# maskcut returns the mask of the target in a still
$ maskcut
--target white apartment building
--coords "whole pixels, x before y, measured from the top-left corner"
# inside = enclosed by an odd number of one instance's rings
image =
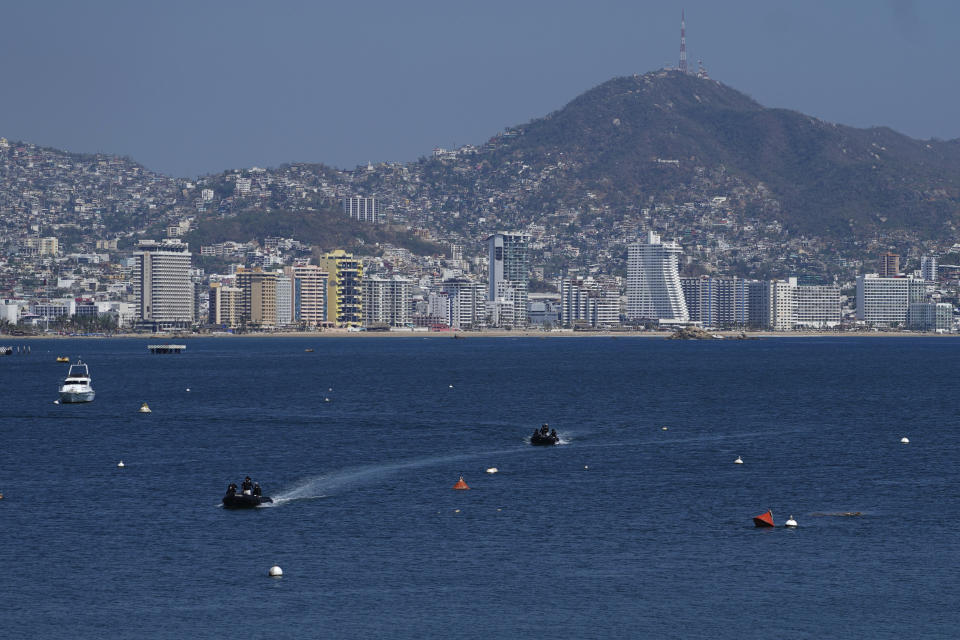
[[[562,281],[561,290],[560,323],[565,326],[571,327],[576,324],[581,323],[597,328],[618,326],[620,321],[620,301],[619,292],[609,287],[605,287],[591,277],[585,279],[579,278],[569,278]]]
[[[475,329],[483,325],[486,310],[485,301],[485,287],[483,283],[470,280],[466,278],[452,278],[443,281],[439,286],[439,296],[437,300],[443,300],[443,308],[435,307],[435,312],[441,317],[445,317],[448,326],[457,329]]]
[[[380,202],[375,198],[371,197],[352,196],[343,198],[342,203],[343,211],[351,218],[361,222],[381,224],[386,222],[386,216],[382,210]]]
[[[393,276],[389,278],[374,277],[363,277],[362,284],[362,309],[364,326],[370,326],[384,324],[394,327],[403,327],[411,324],[411,301],[413,281],[397,276]]]
[[[954,328],[953,319],[953,308],[951,304],[945,303],[921,302],[911,302],[909,306],[907,323],[909,328],[921,331],[952,332]]]
[[[293,294],[293,281],[291,277],[282,272],[278,272],[276,284],[276,321],[278,326],[288,326],[293,324],[293,308],[292,304]]]
[[[922,279],[929,283],[935,283],[938,279],[938,260],[936,256],[921,256],[921,268],[920,270]]]
[[[925,294],[925,282],[911,277],[902,278],[894,277],[882,277],[877,274],[865,274],[857,277],[856,308],[856,319],[867,323],[888,325],[906,324],[910,302],[922,302]]]
[[[689,321],[689,316],[682,290],[679,275],[679,256],[683,254],[680,246],[674,241],[662,242],[659,235],[651,231],[648,235],[647,241],[631,244],[628,249],[627,272],[627,317],[633,320],[646,319],[659,321],[663,323],[685,323]]]
[[[802,328],[823,329],[839,327],[842,317],[841,306],[841,297],[839,285],[807,285],[793,287],[794,300],[793,305],[793,328]]]
[[[507,299],[513,301],[513,317],[509,326],[525,326],[528,295],[529,261],[529,249],[530,235],[518,232],[501,232],[488,237],[488,301]],[[496,313],[497,318],[505,318],[507,315]],[[492,326],[506,326],[498,323]]]
[[[190,276],[191,256],[187,244],[175,239],[162,241],[142,240],[138,245],[138,251],[134,254],[132,278],[136,311],[136,321],[139,326],[156,330],[165,328],[189,326],[194,318],[194,284]]]
[[[328,273],[316,265],[306,264],[299,264],[292,267],[285,267],[284,272],[287,276],[292,278],[291,304],[292,308],[292,320],[310,326],[319,326],[325,321],[327,311],[326,304],[326,295],[328,284]]]

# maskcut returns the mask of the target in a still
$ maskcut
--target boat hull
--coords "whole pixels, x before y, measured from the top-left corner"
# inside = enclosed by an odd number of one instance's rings
[[[222,501],[224,508],[233,509],[241,509],[254,508],[264,504],[273,502],[269,496],[256,496],[250,495],[237,494],[224,496]]]
[[[59,396],[61,404],[72,403],[85,403],[92,402],[95,397],[95,392],[92,390],[89,391],[77,392],[60,392]]]
[[[536,435],[531,437],[530,444],[536,446],[550,446],[555,445],[559,443],[559,436],[546,436]]]

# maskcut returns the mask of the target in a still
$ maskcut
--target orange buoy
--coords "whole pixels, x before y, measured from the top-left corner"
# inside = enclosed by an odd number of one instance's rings
[[[466,483],[461,475],[458,481],[452,488],[455,490],[469,490],[470,488]]]
[[[756,527],[775,527],[772,515],[772,513],[769,509],[768,511],[764,513],[757,516],[753,517],[753,521]]]

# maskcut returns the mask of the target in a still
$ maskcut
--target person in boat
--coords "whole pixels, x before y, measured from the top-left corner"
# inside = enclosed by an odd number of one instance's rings
[[[245,495],[251,495],[253,487],[252,479],[248,476],[246,476],[242,484],[242,493]]]
[[[260,485],[258,483],[254,483],[252,491],[252,495],[258,497],[260,497],[262,494]]]
[[[558,435],[555,429],[552,429],[550,433],[550,437],[553,438],[558,439]]]
[[[549,432],[549,428],[547,423],[544,423],[540,429],[540,434],[544,436],[547,436]]]
[[[230,483],[228,486],[226,493],[229,496],[234,496],[236,493],[237,485],[234,483]]]

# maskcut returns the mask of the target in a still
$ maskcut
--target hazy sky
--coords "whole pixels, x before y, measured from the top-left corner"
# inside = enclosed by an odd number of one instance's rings
[[[234,168],[307,161],[347,168],[369,161],[409,161],[429,153],[432,148],[483,142],[497,132],[556,110],[584,91],[615,76],[647,72],[678,61],[680,10],[686,9],[688,59],[692,68],[701,57],[711,76],[769,106],[792,108],[834,122],[858,126],[884,125],[915,137],[960,138],[960,88],[953,65],[960,57],[960,1],[727,0],[602,2],[487,0],[481,2],[385,1],[156,1],[0,0],[0,136],[75,151],[128,155],[152,169],[184,178]]]

